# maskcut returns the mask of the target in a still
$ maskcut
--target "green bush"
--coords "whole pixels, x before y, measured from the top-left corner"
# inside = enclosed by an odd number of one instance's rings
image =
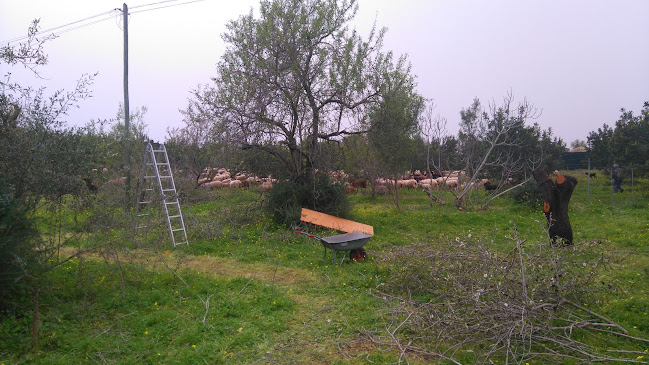
[[[530,180],[522,186],[515,189],[510,193],[511,198],[517,203],[522,205],[524,204],[529,206],[532,208],[537,208],[542,207],[543,203],[543,199],[541,191],[535,181]]]
[[[269,193],[267,208],[275,217],[277,221],[288,226],[299,223],[302,208],[310,209],[340,217],[347,217],[351,208],[344,186],[341,184],[331,181],[327,175],[323,174],[316,174],[312,181],[303,178],[292,181],[282,182],[275,184]]]
[[[38,235],[34,222],[28,215],[30,210],[17,199],[13,198],[13,192],[10,186],[0,180],[0,315],[4,313],[12,313],[21,308],[30,295],[26,281],[29,276],[29,270],[33,268],[38,252],[34,248]]]

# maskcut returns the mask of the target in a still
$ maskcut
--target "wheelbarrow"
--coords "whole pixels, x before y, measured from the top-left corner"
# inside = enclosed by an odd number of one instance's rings
[[[325,237],[321,237],[300,231],[296,231],[295,234],[302,234],[320,241],[324,247],[324,257],[326,259],[327,249],[331,249],[334,253],[333,258],[334,265],[338,262],[336,256],[338,251],[349,251],[350,260],[360,261],[364,260],[367,254],[363,247],[369,240],[373,236],[364,233],[358,232],[347,233],[343,234]],[[341,266],[346,256],[344,253],[340,264]]]

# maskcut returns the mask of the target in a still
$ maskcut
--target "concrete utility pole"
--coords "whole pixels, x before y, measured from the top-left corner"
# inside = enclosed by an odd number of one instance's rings
[[[126,212],[130,212],[131,201],[130,197],[131,177],[131,157],[130,134],[130,116],[129,105],[128,82],[128,8],[126,3],[124,3],[122,13],[123,11],[124,53],[124,78],[123,82],[124,88],[124,121],[125,133],[124,137],[125,161],[124,159],[126,173],[125,184],[126,206]]]

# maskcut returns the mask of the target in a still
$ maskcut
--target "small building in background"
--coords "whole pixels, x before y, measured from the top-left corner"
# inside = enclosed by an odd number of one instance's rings
[[[562,154],[563,161],[565,162],[565,170],[588,169],[588,164],[587,149],[584,147],[577,147]]]

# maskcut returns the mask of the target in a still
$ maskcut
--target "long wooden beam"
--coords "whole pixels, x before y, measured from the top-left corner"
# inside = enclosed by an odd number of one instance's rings
[[[370,235],[374,235],[373,226],[368,225],[345,219],[333,216],[327,214],[304,208],[302,208],[301,215],[301,221],[341,231],[346,233],[359,232],[365,233]]]

